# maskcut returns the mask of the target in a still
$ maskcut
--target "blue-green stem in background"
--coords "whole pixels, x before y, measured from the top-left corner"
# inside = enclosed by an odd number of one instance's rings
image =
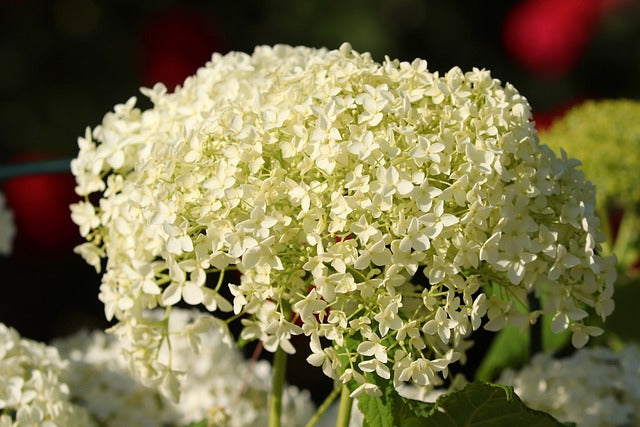
[[[70,172],[70,165],[71,159],[54,159],[52,160],[48,160],[10,164],[7,164],[0,166],[0,181],[27,175],[45,174],[52,173],[66,173]]]

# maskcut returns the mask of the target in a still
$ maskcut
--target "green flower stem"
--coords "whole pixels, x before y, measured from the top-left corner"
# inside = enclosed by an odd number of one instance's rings
[[[337,386],[327,397],[320,406],[316,412],[306,425],[305,427],[314,427],[321,417],[331,405],[340,392],[341,392],[342,388],[341,386]]]
[[[346,385],[342,385],[342,388],[340,401],[336,423],[336,427],[345,427],[349,426],[352,404],[352,399],[350,396],[350,392]]]
[[[274,355],[273,366],[273,372],[270,402],[269,423],[269,427],[280,427],[281,423],[282,401],[282,394],[286,371],[286,353],[280,348],[278,348]]]
[[[56,159],[50,160],[10,164],[0,166],[0,181],[26,175],[44,174],[53,173],[66,173],[70,172],[70,165],[71,159]]]

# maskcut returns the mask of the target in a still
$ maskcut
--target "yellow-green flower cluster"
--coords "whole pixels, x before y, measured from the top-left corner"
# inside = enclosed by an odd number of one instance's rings
[[[72,164],[80,195],[102,194],[97,206],[88,200],[72,206],[73,218],[88,241],[77,249],[97,269],[107,257],[100,293],[107,317],[118,320],[113,330],[125,344],[132,365],[142,378],[174,391],[177,381],[171,363],[158,360],[158,350],[172,341],[167,327],[172,305],[187,303],[209,313],[210,324],[225,327],[219,312],[232,311],[243,320],[242,338],[260,339],[268,350],[296,351],[289,339],[302,333],[310,337],[311,362],[333,378],[360,383],[355,392],[379,393],[372,376],[424,386],[439,386],[453,363],[464,358],[470,333],[481,326],[496,331],[508,324],[534,323],[541,312],[526,312],[527,294],[549,288],[546,311],[554,316],[554,331],[571,329],[577,347],[602,330],[584,324],[588,306],[604,319],[613,309],[614,258],[600,258],[593,186],[585,182],[574,161],[557,157],[537,140],[527,101],[510,85],[503,85],[485,70],[429,72],[425,60],[376,62],[345,44],[337,51],[284,46],[258,47],[252,55],[237,53],[216,56],[172,94],[159,84],[143,91],[155,106],[142,112],[133,98],[106,115],[102,124],[79,139],[80,153]],[[181,330],[197,346],[197,336],[210,325],[200,321]],[[239,285],[225,284],[224,271],[238,269],[242,278]],[[166,311],[165,321],[149,312]],[[427,280],[413,279],[420,272]]]
[[[566,116],[556,122],[551,129],[543,133],[540,137],[543,142],[559,152],[562,148],[570,156],[579,159],[587,179],[593,182],[597,189],[599,205],[612,202],[618,205],[637,208],[640,203],[640,186],[638,182],[640,167],[640,102],[629,100],[604,100],[602,101],[588,101],[569,111]]]

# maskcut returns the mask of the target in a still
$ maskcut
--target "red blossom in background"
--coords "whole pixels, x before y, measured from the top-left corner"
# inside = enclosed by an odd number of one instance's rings
[[[603,12],[616,6],[614,2],[599,0],[524,0],[516,5],[507,15],[503,31],[504,44],[509,54],[518,62],[532,72],[545,77],[560,77],[573,69],[585,47],[595,32]]]
[[[226,50],[223,36],[211,17],[198,11],[186,8],[172,8],[151,17],[143,28],[141,36],[141,44],[142,76],[143,84],[150,87],[159,82],[164,83],[170,91],[184,82],[185,78],[193,74],[210,59],[213,52],[222,52]]]
[[[13,212],[17,233],[14,242],[14,250],[16,254],[32,255],[36,253],[45,253],[49,256],[54,257],[60,254],[69,254],[74,246],[82,241],[77,226],[71,221],[69,204],[77,202],[80,198],[75,192],[75,178],[69,173],[50,173],[17,177],[5,181],[2,186],[8,206]],[[26,153],[13,157],[14,163],[44,160],[52,157],[41,153]]]

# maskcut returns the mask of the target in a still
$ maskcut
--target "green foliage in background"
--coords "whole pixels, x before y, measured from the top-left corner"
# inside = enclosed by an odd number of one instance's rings
[[[605,100],[603,101],[588,101],[573,109],[563,118],[555,123],[550,130],[541,133],[540,138],[542,142],[550,146],[557,152],[564,149],[569,157],[575,157],[583,163],[582,169],[587,178],[596,185],[598,204],[613,203],[627,207],[640,204],[640,186],[637,181],[640,176],[640,102],[629,100]]]

